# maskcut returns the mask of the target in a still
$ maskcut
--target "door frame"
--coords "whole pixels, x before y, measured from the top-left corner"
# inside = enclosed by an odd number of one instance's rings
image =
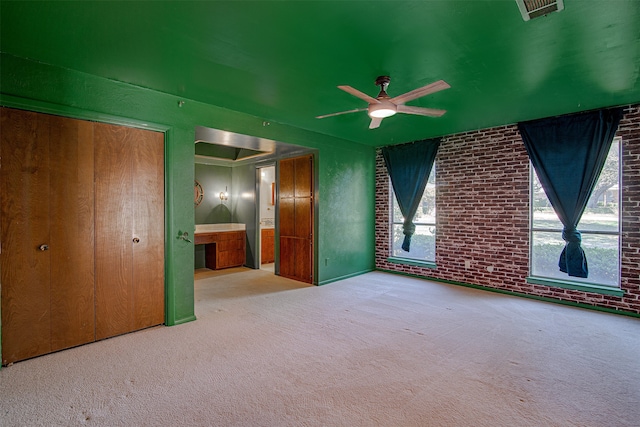
[[[259,173],[259,169],[263,167],[275,166],[275,203],[274,207],[275,211],[274,237],[275,241],[275,249],[274,274],[280,275],[280,236],[279,217],[280,165],[279,161],[308,155],[312,156],[313,172],[312,170],[313,190],[313,236],[312,240],[313,244],[312,258],[313,266],[313,277],[312,284],[317,286],[319,282],[318,279],[318,271],[319,267],[318,259],[319,247],[318,249],[319,213],[319,150],[300,146],[301,150],[289,154],[285,156],[280,156],[274,159],[259,161],[255,163],[256,179],[255,195],[257,209],[259,209],[260,178]],[[257,213],[255,221],[256,230],[259,230],[259,213]],[[260,243],[261,237],[256,232],[256,243]]]

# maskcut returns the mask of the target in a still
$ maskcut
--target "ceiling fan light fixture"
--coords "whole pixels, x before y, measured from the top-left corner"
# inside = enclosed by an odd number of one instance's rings
[[[371,121],[368,129],[375,129],[379,127],[383,119],[399,113],[411,114],[420,116],[439,117],[446,113],[446,110],[408,106],[405,103],[451,87],[443,79],[392,98],[385,92],[390,80],[389,76],[381,76],[376,79],[376,85],[380,87],[380,91],[377,97],[375,98],[347,85],[338,86],[338,88],[368,103],[368,108],[363,108],[316,116],[319,119],[357,112],[366,110]]]
[[[368,115],[372,118],[384,118],[392,116],[396,114],[397,110],[396,105],[388,101],[381,101],[380,103],[370,104],[368,108]]]

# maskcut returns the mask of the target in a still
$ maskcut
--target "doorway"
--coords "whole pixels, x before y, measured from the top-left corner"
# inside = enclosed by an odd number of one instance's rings
[[[280,173],[281,165],[288,164],[294,159],[305,156],[308,176],[306,185],[308,193],[306,197],[310,210],[307,221],[311,231],[305,232],[308,249],[307,265],[304,269],[302,282],[312,283],[315,276],[314,265],[315,252],[313,243],[315,211],[318,207],[314,196],[316,192],[315,162],[317,150],[290,144],[210,128],[196,127],[195,177],[196,182],[195,205],[196,242],[198,241],[198,230],[226,225],[235,229],[239,227],[245,232],[245,262],[241,268],[268,270],[273,274],[300,280],[295,274],[283,274],[290,271],[286,266],[300,266],[300,256],[296,256],[301,243],[290,239],[285,242],[284,253],[281,244],[279,210],[281,177]],[[207,268],[205,245],[196,243],[195,250],[194,268],[198,276],[224,273]],[[293,185],[299,177],[290,177],[286,181]],[[304,171],[299,168],[284,168],[293,171]],[[232,268],[223,272],[230,275]],[[299,199],[293,202],[299,208]],[[224,210],[225,216],[217,215]],[[285,261],[285,272],[281,270]]]
[[[259,252],[259,268],[268,271],[274,272],[275,256],[275,235],[276,213],[276,169],[275,165],[267,166],[257,167],[258,183],[258,195],[257,202],[259,206],[258,212],[259,218]]]

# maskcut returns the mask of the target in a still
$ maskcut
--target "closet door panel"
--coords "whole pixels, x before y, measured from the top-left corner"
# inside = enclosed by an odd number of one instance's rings
[[[291,197],[287,198],[280,198],[279,203],[279,214],[280,236],[295,236],[296,225],[295,218],[295,199]]]
[[[295,189],[294,191],[295,197],[312,197],[312,156],[304,156],[293,159],[295,163]]]
[[[295,277],[304,282],[311,283],[312,277],[312,248],[309,239],[295,239],[295,264],[294,269],[295,273]]]
[[[49,196],[51,208],[50,254],[51,258],[51,343],[53,351],[95,341],[94,265],[94,201],[93,192],[94,169],[93,124],[89,122],[52,116],[50,122],[50,149],[51,171]]]
[[[132,199],[133,211],[133,236],[138,238],[139,242],[133,244],[133,259],[134,329],[139,329],[164,323],[164,134],[142,130],[131,129],[135,142],[133,146],[133,175],[134,179]]]
[[[280,275],[289,278],[296,279],[295,274],[295,247],[296,243],[294,238],[280,236]]]
[[[289,198],[294,197],[295,193],[295,159],[286,159],[280,161],[279,168],[279,190],[278,188],[280,198]]]
[[[50,250],[40,250],[41,245],[49,245],[49,199],[47,192],[49,185],[49,116],[0,107],[0,154],[2,161],[0,172],[0,214],[2,251],[0,255],[2,312],[2,362],[8,363],[51,352],[50,335]]]
[[[309,197],[304,198],[295,198],[295,219],[294,236],[298,238],[310,240],[312,235],[312,214],[313,210],[312,201]]]
[[[133,225],[131,193],[132,183],[132,153],[130,146],[136,142],[131,139],[128,128],[107,124],[94,124],[95,158],[95,198],[96,264],[95,281],[96,303],[96,339],[101,339],[129,332],[133,329],[133,305],[134,297],[131,285],[133,270],[132,258],[133,248],[133,238],[132,233]]]

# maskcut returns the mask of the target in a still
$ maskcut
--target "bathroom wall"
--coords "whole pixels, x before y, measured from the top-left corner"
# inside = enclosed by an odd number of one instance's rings
[[[202,201],[199,206],[195,207],[195,224],[204,224],[225,223],[234,222],[230,204],[231,196],[225,201],[221,200],[219,196],[220,192],[227,190],[228,194],[231,195],[232,174],[232,167],[199,164],[195,164],[194,177],[202,186],[204,195]],[[205,268],[205,245],[194,245],[194,268]]]
[[[256,236],[257,228],[256,184],[256,165],[254,164],[235,166],[232,171],[232,189],[230,196],[233,215],[233,222],[244,223],[246,228],[246,255],[245,266],[252,268],[259,268],[256,250],[257,246]]]
[[[232,222],[232,215],[229,200],[222,202],[219,196],[220,192],[227,190],[229,194],[231,193],[232,171],[231,167],[200,164],[195,164],[194,178],[201,184],[204,192],[204,196],[200,205],[195,208],[195,224],[203,224],[226,223]]]

